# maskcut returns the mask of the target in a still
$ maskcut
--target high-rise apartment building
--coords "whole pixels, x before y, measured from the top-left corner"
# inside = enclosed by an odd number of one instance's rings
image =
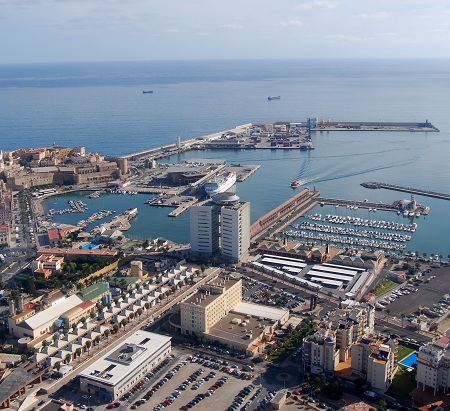
[[[192,255],[206,256],[221,255],[224,259],[234,262],[239,262],[241,258],[248,250],[250,246],[250,202],[240,202],[239,197],[231,193],[222,193],[215,196],[211,199],[190,208],[190,233],[191,251]]]

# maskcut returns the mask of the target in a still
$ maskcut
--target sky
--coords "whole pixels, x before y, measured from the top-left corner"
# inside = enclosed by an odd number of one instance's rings
[[[94,61],[232,59],[303,58],[450,58],[450,0],[0,0],[0,64],[20,63]]]

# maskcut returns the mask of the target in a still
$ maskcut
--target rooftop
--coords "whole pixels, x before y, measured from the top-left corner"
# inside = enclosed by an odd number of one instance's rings
[[[165,344],[169,343],[172,338],[163,335],[139,330],[125,340],[121,346],[112,349],[99,359],[87,367],[80,375],[83,378],[87,378],[111,385],[115,385],[123,379],[133,370],[138,367],[154,354]]]
[[[82,290],[78,293],[79,297],[84,301],[91,301],[96,299],[106,293],[109,292],[109,284],[107,283],[96,283]]]

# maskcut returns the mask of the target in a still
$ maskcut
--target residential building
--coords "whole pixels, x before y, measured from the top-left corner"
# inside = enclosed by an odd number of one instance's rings
[[[420,347],[417,359],[417,375],[416,373],[417,388],[421,387],[424,391],[428,387],[432,388],[435,394],[439,391],[446,393],[450,387],[450,338],[445,336],[424,346]]]
[[[360,339],[352,346],[351,353],[351,366],[353,374],[357,375],[365,379],[373,391],[386,393],[391,384],[397,368],[398,340],[391,338],[368,336]]]
[[[31,269],[34,275],[38,269],[38,275],[40,275],[47,270],[52,272],[61,270],[62,264],[64,261],[64,257],[56,256],[52,254],[46,255],[42,254],[35,259],[31,262]],[[44,274],[44,278],[48,278],[45,276]]]
[[[92,396],[95,399],[103,401],[111,401],[115,400],[135,386],[141,380],[169,355],[171,348],[171,337],[140,330],[127,338],[121,345],[112,349],[102,357],[85,368],[80,374],[80,387],[82,392]]]

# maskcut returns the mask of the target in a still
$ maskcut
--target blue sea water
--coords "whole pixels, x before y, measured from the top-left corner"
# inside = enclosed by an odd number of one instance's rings
[[[440,133],[378,132],[354,132],[346,131],[312,134],[316,150],[307,152],[265,150],[249,151],[207,151],[185,153],[165,160],[173,163],[194,157],[223,158],[236,163],[261,164],[261,169],[245,182],[237,185],[237,191],[243,200],[251,201],[252,221],[292,195],[289,183],[295,179],[310,187],[316,186],[323,196],[389,202],[409,196],[403,193],[383,190],[368,190],[359,185],[365,181],[377,181],[450,193],[448,154],[450,150],[450,60],[305,60],[144,62],[19,65],[0,66],[0,149],[7,150],[22,147],[34,147],[56,143],[63,146],[85,145],[87,150],[117,155],[176,141],[178,135],[185,139],[256,121],[304,121],[308,117],[337,121],[429,121],[440,129]],[[160,235],[181,242],[189,241],[188,213],[174,219],[165,218],[169,210],[144,205],[145,196],[118,196],[113,201],[118,212],[132,205],[139,207],[139,222],[134,222],[129,234],[154,237]],[[419,228],[407,246],[407,250],[448,255],[450,251],[447,236],[450,226],[447,201],[417,196],[417,202],[432,206],[430,216],[418,218]],[[392,214],[379,212],[369,217],[383,220],[402,218]],[[268,95],[282,95],[279,101],[267,101]],[[62,216],[61,221],[72,218],[77,221],[81,216]],[[152,89],[154,94],[142,94],[142,90]],[[336,210],[314,210],[325,214]],[[97,199],[95,209],[104,200]],[[362,217],[368,211],[358,210]]]

